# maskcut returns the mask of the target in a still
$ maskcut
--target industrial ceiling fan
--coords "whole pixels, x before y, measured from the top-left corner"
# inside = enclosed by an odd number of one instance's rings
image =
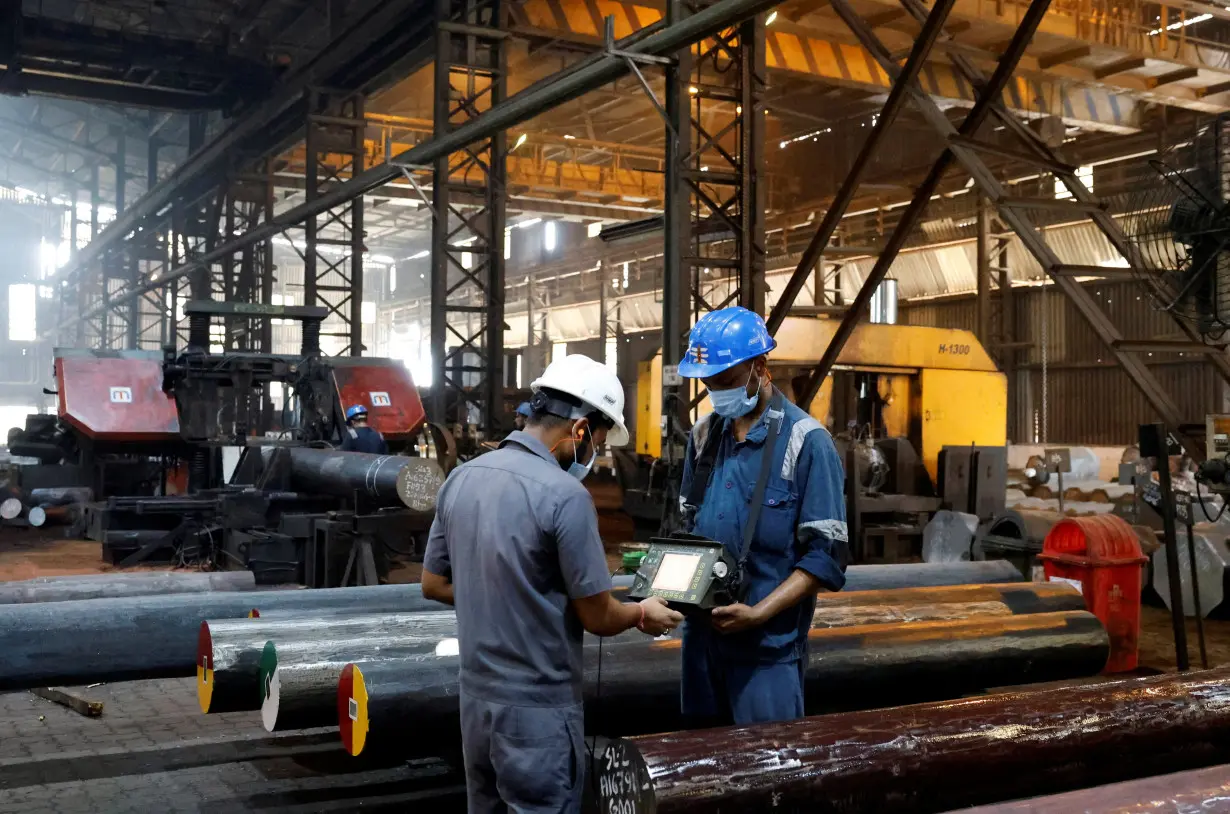
[[[1133,265],[1134,275],[1142,282],[1157,307],[1191,323],[1207,342],[1218,342],[1230,326],[1230,204],[1227,200],[1230,190],[1230,123],[1219,120],[1198,130],[1190,140],[1173,145],[1148,162],[1148,168],[1130,194],[1123,229],[1144,262]]]

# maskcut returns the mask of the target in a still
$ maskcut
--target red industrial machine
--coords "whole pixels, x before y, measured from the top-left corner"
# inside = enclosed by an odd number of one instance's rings
[[[184,309],[191,323],[188,347],[182,352],[60,350],[54,355],[59,414],[28,416],[26,430],[10,433],[10,450],[16,455],[36,458],[40,464],[19,467],[20,490],[51,486],[91,486],[96,500],[85,512],[86,535],[102,543],[105,558],[124,566],[144,560],[210,561],[222,567],[251,567],[261,582],[299,582],[320,586],[336,582],[342,571],[332,561],[364,540],[364,578],[372,581],[387,552],[413,557],[421,551],[432,514],[401,487],[426,493],[433,506],[436,464],[412,464],[427,416],[406,366],[389,358],[321,358],[317,342],[325,308],[243,305],[243,316],[301,320],[305,343],[300,354],[266,354],[242,351],[208,352],[210,319],[233,318],[237,308],[229,303],[189,302]],[[384,435],[394,453],[365,469],[354,453],[335,452],[345,430],[345,409],[357,403],[367,406],[370,424]],[[275,412],[268,387],[278,383],[288,393],[283,409]],[[398,474],[409,466],[419,474],[412,478]]]

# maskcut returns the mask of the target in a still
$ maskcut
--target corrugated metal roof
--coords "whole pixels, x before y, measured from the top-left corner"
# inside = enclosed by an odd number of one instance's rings
[[[906,300],[939,295],[966,293],[976,290],[976,246],[973,240],[907,251],[898,255],[888,274],[898,281],[899,296]],[[1084,265],[1114,264],[1121,261],[1118,254],[1091,221],[1045,229],[1047,242],[1063,262]],[[566,342],[597,338],[600,330],[598,301],[547,307],[547,331],[552,340]],[[661,327],[661,291],[650,291],[621,298],[620,324],[626,333],[654,330]],[[1008,247],[1008,264],[1013,281],[1031,281],[1043,278],[1043,271],[1014,235]],[[847,301],[852,299],[875,263],[875,257],[848,261],[842,268],[842,292]],[[527,330],[524,304],[510,306],[504,318],[511,328],[505,335],[505,344],[511,348],[526,345]],[[772,306],[783,289],[793,268],[766,273],[768,305]],[[814,305],[812,281],[808,281],[796,302],[800,305]],[[785,257],[778,262],[796,261],[795,257]]]

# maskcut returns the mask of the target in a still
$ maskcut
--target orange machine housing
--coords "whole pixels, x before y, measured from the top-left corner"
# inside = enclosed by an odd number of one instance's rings
[[[426,413],[412,378],[404,364],[394,359],[368,357],[328,358],[342,411],[358,403],[367,407],[370,425],[390,441],[407,440],[414,436],[425,423]]]
[[[157,352],[133,351],[94,351],[70,349],[56,351],[54,362],[58,393],[58,416],[85,436],[99,442],[116,441],[179,441],[179,425],[175,402],[162,388],[162,354]]]

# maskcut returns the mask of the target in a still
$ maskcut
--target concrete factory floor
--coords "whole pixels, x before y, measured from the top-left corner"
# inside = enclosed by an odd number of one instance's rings
[[[90,719],[24,692],[0,694],[0,814],[170,814],[174,812],[326,812],[423,810],[443,813],[465,810],[462,777],[440,761],[378,762],[352,758],[341,751],[336,731],[310,730],[275,737],[264,732],[255,712],[204,716],[197,709],[194,678],[107,684],[80,692],[105,704],[103,717]]]

